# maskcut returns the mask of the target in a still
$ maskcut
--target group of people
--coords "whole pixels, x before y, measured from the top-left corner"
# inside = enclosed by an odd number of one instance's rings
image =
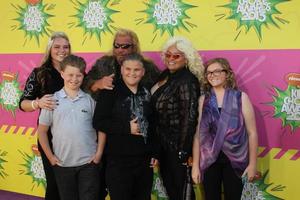
[[[153,167],[158,166],[169,200],[184,200],[184,186],[187,180],[187,165],[192,164],[191,176],[194,183],[203,183],[206,200],[220,200],[223,186],[225,199],[230,200],[240,199],[242,191],[242,176],[246,176],[250,182],[255,178],[256,168],[257,135],[253,108],[247,95],[238,89],[233,71],[225,58],[214,58],[203,65],[202,60],[197,51],[189,40],[183,37],[172,37],[165,44],[162,50],[162,58],[165,68],[161,73],[152,61],[142,56],[137,35],[131,30],[119,29],[114,36],[112,51],[98,59],[86,75],[86,63],[83,58],[72,54],[70,42],[66,34],[62,32],[54,32],[50,38],[41,66],[33,69],[26,82],[23,94],[20,101],[20,109],[26,112],[40,110],[38,122],[38,141],[47,182],[45,200],[93,200],[104,199],[108,193],[112,200],[150,200],[153,178]]]

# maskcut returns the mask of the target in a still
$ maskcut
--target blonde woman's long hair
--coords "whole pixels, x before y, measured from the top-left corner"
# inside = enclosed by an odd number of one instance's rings
[[[71,47],[68,36],[63,32],[53,32],[49,39],[44,55],[44,56],[42,59],[41,64],[37,71],[37,81],[40,87],[41,93],[44,94],[45,94],[46,90],[46,82],[50,75],[49,74],[49,69],[54,66],[52,66],[51,49],[53,45],[55,39],[60,38],[62,38],[68,41],[69,45],[70,52],[71,54]]]
[[[50,53],[51,55],[51,49],[53,45],[54,40],[58,38],[62,38],[66,40],[67,42],[68,40],[70,51],[70,55],[71,53],[71,47],[69,39],[67,35],[66,34],[66,33],[58,31],[59,32],[53,32],[49,39],[44,55],[41,62],[41,67],[47,63],[51,63],[52,62],[51,58],[52,60]]]

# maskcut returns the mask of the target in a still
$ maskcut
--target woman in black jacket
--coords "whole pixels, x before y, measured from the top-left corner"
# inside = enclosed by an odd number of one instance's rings
[[[154,131],[159,141],[160,146],[159,153],[160,172],[170,200],[183,199],[183,190],[186,179],[186,163],[192,152],[192,144],[194,135],[196,130],[198,115],[198,100],[200,93],[200,81],[202,76],[203,68],[201,59],[197,52],[193,47],[190,41],[182,37],[173,37],[167,41],[164,47],[162,56],[164,63],[167,68],[161,75],[159,80],[154,86],[151,91],[153,93],[152,100],[152,105],[154,109]]]
[[[26,82],[23,94],[20,100],[19,106],[21,110],[26,112],[30,112],[41,109],[41,108],[51,110],[55,108],[57,103],[52,97],[52,94],[62,88],[64,84],[63,80],[60,74],[60,63],[64,58],[70,54],[71,48],[68,36],[63,32],[54,32],[49,39],[48,43],[44,57],[40,66],[33,69]],[[53,171],[52,167],[46,156],[43,151],[39,145],[39,150],[41,153],[42,160],[46,178],[46,183],[47,183],[45,195],[45,200],[60,200],[59,195]],[[51,143],[52,134],[49,130],[48,134]]]

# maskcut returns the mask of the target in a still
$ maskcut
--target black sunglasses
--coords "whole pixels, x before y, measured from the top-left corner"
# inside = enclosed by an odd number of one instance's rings
[[[123,49],[127,49],[133,46],[133,44],[122,44],[114,43],[113,46],[114,48],[119,49],[119,48]]]

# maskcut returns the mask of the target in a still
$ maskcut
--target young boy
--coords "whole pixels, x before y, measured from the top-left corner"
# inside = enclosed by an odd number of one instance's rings
[[[152,138],[149,129],[149,115],[151,114],[150,103],[150,92],[144,87],[139,84],[145,72],[143,65],[143,58],[138,54],[133,54],[124,58],[121,68],[122,79],[116,82],[113,90],[102,90],[97,101],[93,123],[96,130],[107,135],[107,141],[105,151],[107,164],[106,168],[105,177],[111,199],[114,200],[150,200],[152,183],[153,178],[152,169],[150,163],[152,155],[151,148],[151,142]]]
[[[94,100],[80,89],[84,76],[86,64],[83,58],[73,55],[68,55],[61,63],[61,75],[64,80],[64,87],[59,91],[54,93],[54,97],[57,101],[57,107],[51,111],[42,109],[39,119],[38,134],[39,141],[46,155],[54,169],[55,178],[56,178],[61,199],[64,200],[98,200],[99,176],[98,164],[100,161],[105,141],[104,134],[98,135],[98,145],[97,142],[97,135],[95,130],[92,126],[92,122],[95,105]],[[50,147],[47,132],[51,126],[53,150]]]

